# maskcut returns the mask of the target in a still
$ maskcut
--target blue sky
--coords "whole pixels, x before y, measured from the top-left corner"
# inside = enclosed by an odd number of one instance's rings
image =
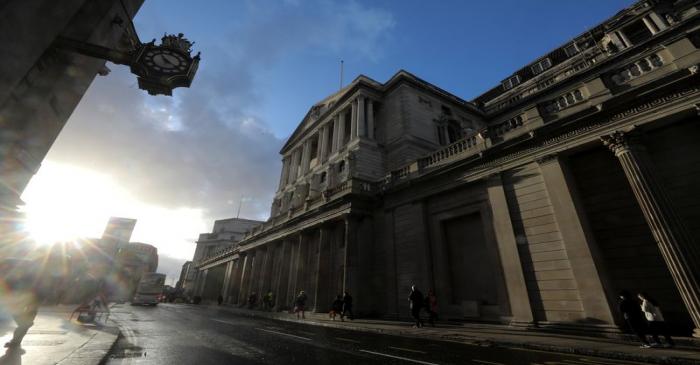
[[[136,21],[144,39],[158,36],[162,31],[183,32],[197,43],[197,49],[203,52],[203,64],[213,67],[225,67],[226,59],[220,59],[220,52],[236,52],[258,42],[256,58],[249,59],[260,104],[254,107],[255,112],[279,137],[284,138],[292,131],[311,104],[336,90],[339,82],[339,60],[345,60],[345,82],[362,73],[383,82],[400,69],[405,69],[465,99],[470,99],[491,88],[515,70],[633,3],[627,0],[568,1],[520,0],[486,1],[346,1],[342,2],[297,0],[293,1],[205,1],[195,7],[191,1],[147,0]]]
[[[465,99],[472,99],[496,85],[514,71],[630,5],[631,0],[563,1],[524,0],[456,1],[259,0],[233,1],[146,0],[134,22],[142,40],[160,39],[163,33],[184,33],[203,56],[193,87],[176,89],[173,97],[150,96],[136,87],[136,78],[124,66],[110,65],[111,75],[96,78],[59,136],[39,172],[23,196],[29,212],[36,212],[35,228],[52,238],[52,227],[62,230],[55,235],[99,236],[110,214],[139,219],[132,239],[157,245],[162,258],[170,257],[173,274],[183,260],[191,257],[198,233],[210,230],[214,219],[234,217],[242,200],[241,217],[265,220],[278,183],[281,166],[278,151],[313,103],[338,90],[340,60],[345,60],[345,83],[362,73],[383,83],[401,68]],[[68,200],[75,215],[65,211]]]

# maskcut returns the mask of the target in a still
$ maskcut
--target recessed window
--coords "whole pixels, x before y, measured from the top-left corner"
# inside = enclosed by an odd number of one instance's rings
[[[451,109],[448,107],[443,105],[442,107],[441,105],[442,114],[449,116],[452,115]]]
[[[564,52],[566,53],[567,57],[571,57],[579,53],[580,51],[577,45],[575,45],[577,44],[572,42],[564,47]]]
[[[503,81],[502,85],[505,91],[511,89],[516,86],[521,82],[519,75],[515,75]]]
[[[338,163],[338,171],[339,173],[343,173],[345,170],[345,162],[346,161],[342,160]]]
[[[320,175],[320,183],[324,183],[326,182],[327,174],[326,172],[322,172]]]
[[[637,21],[624,28],[623,31],[624,33],[632,44],[638,44],[652,37],[652,33],[646,25],[641,21]]]
[[[530,67],[532,71],[535,75],[541,73],[552,66],[551,60],[547,57],[534,64]]]

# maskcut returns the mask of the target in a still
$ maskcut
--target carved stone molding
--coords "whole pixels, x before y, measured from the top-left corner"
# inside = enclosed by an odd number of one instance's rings
[[[611,134],[602,136],[601,135],[600,139],[604,145],[610,149],[616,156],[620,156],[621,154],[626,153],[630,151],[632,145],[638,143],[637,139],[632,133],[619,131],[616,131]]]
[[[557,160],[558,156],[558,154],[548,154],[546,155],[541,157],[535,160],[540,165],[542,165],[550,163]]]

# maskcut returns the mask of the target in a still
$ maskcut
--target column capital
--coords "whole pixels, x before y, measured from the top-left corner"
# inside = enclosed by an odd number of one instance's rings
[[[619,156],[626,153],[629,153],[633,148],[641,146],[637,133],[631,132],[616,131],[610,134],[599,137],[604,146],[608,147],[615,155],[615,156]]]
[[[550,163],[558,160],[558,156],[560,156],[556,153],[551,153],[553,154],[547,154],[536,159],[536,162],[540,165],[542,165]]]

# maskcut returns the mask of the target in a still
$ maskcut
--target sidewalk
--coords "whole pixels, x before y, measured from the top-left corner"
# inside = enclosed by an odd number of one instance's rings
[[[327,314],[306,313],[306,320],[298,321],[294,315],[283,312],[267,312],[227,306],[218,307],[214,305],[212,307],[220,308],[237,314],[303,323],[320,326],[409,337],[418,337],[446,341],[452,341],[474,345],[531,349],[535,350],[596,356],[612,359],[636,361],[657,364],[671,364],[675,365],[700,364],[700,348],[689,345],[680,345],[673,349],[640,349],[638,343],[617,339],[552,333],[528,329],[513,328],[505,325],[479,324],[473,323],[458,324],[438,323],[437,327],[412,328],[410,322],[364,319],[343,322],[330,320]],[[676,341],[688,343],[690,341]]]
[[[23,353],[19,351],[8,351],[4,348],[0,349],[0,365],[26,364],[37,365],[51,364],[68,365],[98,365],[108,353],[118,336],[119,331],[116,327],[108,326],[82,325],[74,321],[67,320],[75,306],[51,306],[41,308],[32,326],[23,341],[22,346]],[[0,341],[3,345],[11,339],[15,324],[11,318],[3,318],[0,322]]]

